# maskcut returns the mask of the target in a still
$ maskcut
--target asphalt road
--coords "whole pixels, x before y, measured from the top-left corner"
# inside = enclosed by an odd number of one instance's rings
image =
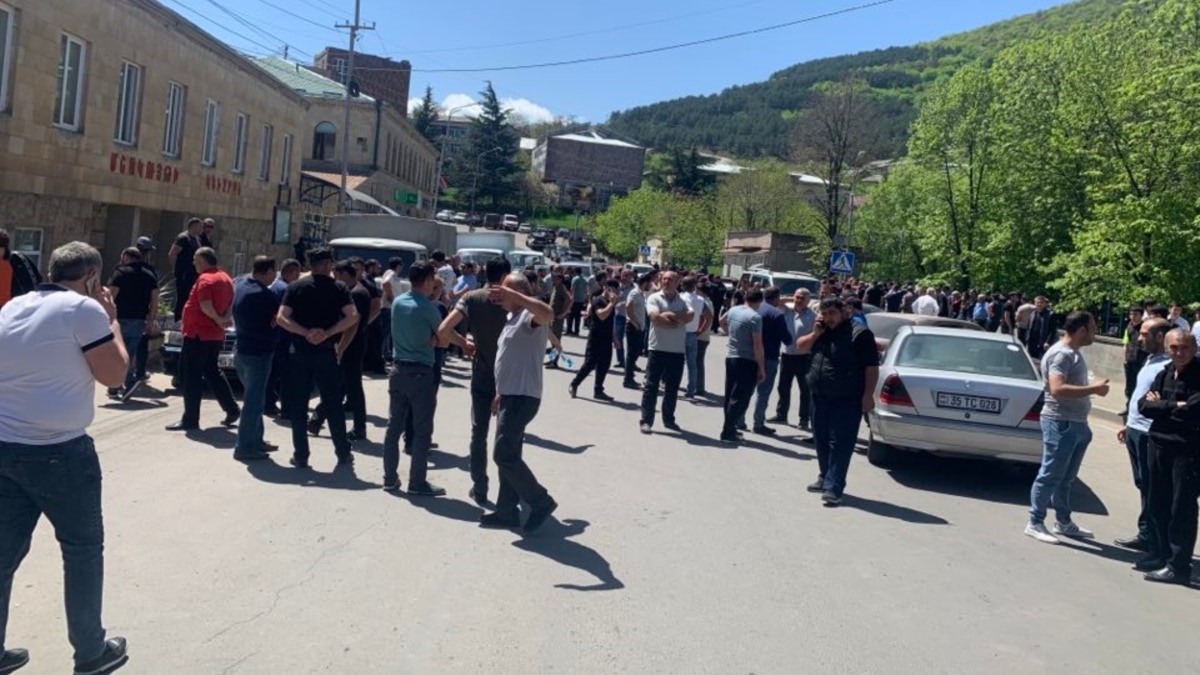
[[[439,404],[431,479],[450,490],[444,499],[411,499],[382,492],[380,451],[387,394],[382,378],[368,383],[372,443],[361,445],[354,472],[337,472],[329,438],[315,439],[312,473],[286,467],[289,429],[268,423],[268,438],[285,447],[276,461],[245,466],[230,459],[233,433],[217,427],[221,411],[206,400],[201,422],[209,429],[190,438],[161,430],[181,413],[179,398],[149,398],[125,407],[103,401],[92,429],[105,471],[107,547],[106,620],[111,632],[130,639],[129,673],[913,673],[1200,673],[1200,653],[1194,646],[1200,594],[1190,589],[1150,585],[1128,566],[1135,557],[1106,543],[1132,532],[1136,496],[1113,424],[1101,420],[1076,493],[1077,521],[1100,535],[1096,543],[1047,546],[1022,536],[1029,485],[1027,474],[994,463],[924,459],[888,472],[855,457],[844,507],[828,510],[802,488],[817,472],[812,448],[796,430],[733,450],[716,444],[721,412],[716,402],[680,404],[679,420],[688,433],[638,434],[635,395],[610,379],[616,405],[566,397],[567,372],[549,372],[543,409],[529,429],[526,457],[561,505],[553,521],[534,537],[478,529],[465,464],[468,418],[465,364],[452,362]],[[69,673],[70,657],[62,612],[60,556],[50,528],[44,521],[16,580],[8,645],[32,649],[31,673]],[[719,389],[722,337],[710,352],[710,388]],[[578,368],[583,342],[567,339]]]

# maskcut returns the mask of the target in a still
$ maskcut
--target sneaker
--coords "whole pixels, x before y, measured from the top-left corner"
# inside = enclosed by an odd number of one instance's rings
[[[829,507],[835,507],[840,505],[842,497],[835,492],[830,490],[827,490],[823,492],[821,497],[823,505]]]
[[[135,379],[133,383],[128,387],[124,388],[120,395],[120,401],[124,403],[129,401],[133,394],[141,385],[141,381]]]
[[[643,422],[639,424],[639,431],[644,434],[648,435],[652,433],[652,428],[650,424]]]
[[[106,675],[115,671],[127,663],[128,659],[126,641],[123,637],[107,639],[105,651],[97,658],[85,663],[77,664],[74,670],[74,675]]]
[[[120,400],[122,392],[121,388],[108,388],[106,394],[107,398],[114,400]]]
[[[13,672],[23,667],[29,663],[29,655],[27,650],[21,649],[10,649],[0,654],[0,675],[5,675]]]
[[[1049,532],[1043,523],[1028,523],[1024,531],[1025,535],[1033,538],[1041,542],[1049,544],[1056,544],[1060,543],[1059,539]]]
[[[386,491],[395,493],[400,491],[401,487],[401,482],[397,479],[385,479],[382,488],[385,492]]]
[[[1073,522],[1063,523],[1056,522],[1052,528],[1053,534],[1064,537],[1079,539],[1094,539],[1094,532],[1080,527]]]
[[[820,493],[824,492],[823,482],[822,480],[818,480],[806,486],[806,491],[810,493]]]
[[[436,497],[446,495],[445,489],[427,482],[419,485],[410,485],[407,494],[411,496]]]

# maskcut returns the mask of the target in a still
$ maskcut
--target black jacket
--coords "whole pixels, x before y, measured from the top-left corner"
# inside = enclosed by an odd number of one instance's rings
[[[1150,437],[1155,442],[1172,445],[1189,445],[1195,452],[1200,452],[1200,360],[1194,359],[1177,377],[1174,365],[1170,364],[1160,372],[1149,390],[1158,393],[1160,400],[1152,402],[1143,398],[1138,401],[1138,408],[1142,415],[1151,420]],[[1183,407],[1178,406],[1180,402],[1186,403]]]
[[[12,286],[12,297],[17,297],[32,291],[42,282],[42,276],[36,266],[24,255],[19,252],[10,250],[6,253],[6,258],[12,267],[13,271]]]

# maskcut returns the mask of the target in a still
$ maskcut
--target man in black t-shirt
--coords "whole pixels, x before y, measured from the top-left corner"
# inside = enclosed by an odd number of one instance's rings
[[[117,309],[117,317],[128,353],[132,356],[137,354],[144,335],[150,332],[156,319],[159,292],[156,274],[152,267],[142,261],[142,251],[136,247],[129,247],[122,252],[121,264],[113,273],[107,284]],[[122,389],[108,389],[109,398],[119,398],[126,402],[138,385],[136,358],[131,358]]]
[[[339,363],[345,395],[345,409],[353,415],[354,427],[347,437],[351,441],[366,440],[366,406],[362,377],[367,342],[368,318],[370,314],[371,298],[368,288],[357,278],[357,272],[352,261],[341,261],[334,265],[334,279],[348,288],[359,319],[356,328],[343,332],[335,350],[339,355]],[[319,404],[308,424],[309,434],[318,435],[326,418],[324,406]]]
[[[196,218],[191,218],[188,222],[186,230],[178,235],[168,252],[168,258],[173,267],[173,273],[175,284],[174,318],[177,322],[181,319],[182,311],[194,283],[199,276],[194,264],[194,256],[197,250],[204,246],[202,239],[203,220]]]
[[[602,290],[591,298],[588,313],[591,327],[588,334],[584,363],[569,386],[569,392],[572,398],[576,397],[578,386],[595,370],[595,377],[593,398],[602,401],[611,401],[615,399],[604,392],[604,381],[611,366],[614,344],[614,329],[616,302],[619,295],[619,282],[614,279],[605,282]]]
[[[309,396],[315,381],[321,401],[327,416],[339,466],[352,465],[351,444],[346,435],[342,378],[335,349],[343,332],[358,329],[359,315],[346,286],[332,278],[333,257],[329,249],[315,249],[309,252],[311,274],[290,284],[277,318],[277,324],[291,335],[288,388],[291,399],[288,404],[291,422],[294,451],[291,464],[298,468],[308,468],[309,448],[306,426]]]

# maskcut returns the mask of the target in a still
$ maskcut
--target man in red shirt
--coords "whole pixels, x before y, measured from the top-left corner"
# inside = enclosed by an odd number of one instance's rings
[[[198,430],[201,398],[205,381],[227,415],[221,425],[228,427],[234,426],[241,414],[229,386],[219,368],[218,359],[225,337],[225,328],[232,324],[231,311],[234,294],[232,279],[217,266],[217,259],[214,249],[202,246],[194,253],[194,262],[198,275],[182,312],[182,330],[184,341],[181,358],[181,373],[184,389],[184,411],[182,420],[165,428],[170,431]]]

